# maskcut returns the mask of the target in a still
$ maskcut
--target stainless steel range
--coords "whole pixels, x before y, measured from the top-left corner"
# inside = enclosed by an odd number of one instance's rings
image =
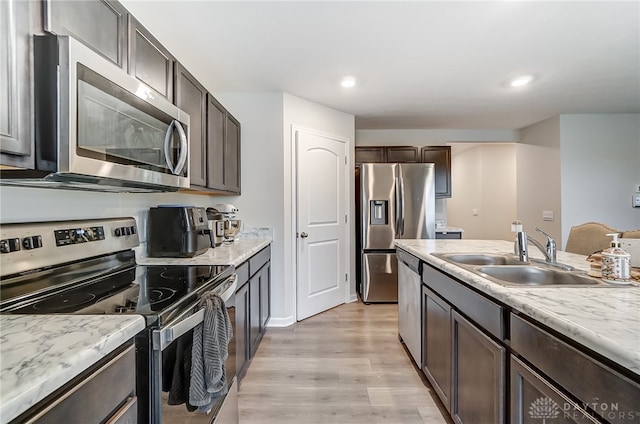
[[[140,314],[146,319],[146,329],[136,337],[136,389],[139,402],[138,423],[182,423],[187,413],[191,422],[215,422],[217,416],[237,415],[237,405],[235,375],[235,339],[229,342],[226,363],[226,385],[228,394],[219,398],[207,414],[197,415],[184,405],[176,406],[170,395],[163,394],[171,385],[167,378],[169,369],[193,336],[193,329],[204,320],[204,311],[199,305],[202,295],[212,291],[222,298],[232,324],[235,320],[235,268],[231,266],[190,266],[168,265],[144,266],[136,263],[134,247],[139,245],[138,230],[134,218],[117,218],[113,219],[15,224],[2,225],[0,238],[0,314]]]

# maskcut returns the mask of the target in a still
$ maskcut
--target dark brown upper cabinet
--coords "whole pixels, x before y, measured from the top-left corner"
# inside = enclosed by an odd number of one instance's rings
[[[387,163],[386,151],[386,147],[355,147],[355,164],[368,163]]]
[[[172,102],[173,100],[174,64],[175,60],[168,50],[161,45],[133,16],[129,15],[129,74],[146,84],[158,93]]]
[[[118,2],[105,0],[83,1],[45,0],[44,5],[44,30],[55,34],[72,36],[90,47],[106,58],[125,70],[127,69],[127,18],[128,14],[125,8]]]
[[[436,198],[451,198],[451,146],[426,146],[421,148],[421,162],[426,163],[435,163],[435,188]]]
[[[240,194],[240,124],[223,106],[214,96],[208,94],[207,99],[207,188],[221,192],[236,194]]]
[[[0,111],[0,164],[31,168],[34,166],[32,129],[31,128],[32,106],[31,102],[32,96],[31,82],[29,78],[32,64],[29,47],[30,33],[30,18],[38,4],[17,0],[2,0],[0,4],[0,49],[3,53],[3,59],[0,65]],[[5,24],[13,17],[13,25]]]
[[[419,148],[414,146],[394,146],[392,147],[387,147],[386,150],[387,158],[387,162],[392,163],[396,162],[401,163],[420,163],[420,155]]]
[[[355,147],[355,164],[366,163],[415,163],[420,162],[420,152],[419,147],[413,146],[382,146],[378,147],[370,146],[365,147]]]
[[[435,163],[435,188],[436,198],[451,198],[451,146],[425,146],[421,148],[418,146],[359,146],[355,148],[355,164],[368,163]]]
[[[190,115],[190,181],[192,186],[207,187],[207,146],[206,127],[207,121],[206,117],[207,97],[207,90],[178,62],[176,62],[175,69],[175,105]]]
[[[225,159],[225,190],[236,194],[240,194],[241,181],[240,154],[241,127],[239,122],[227,111],[225,124],[226,128],[226,131],[224,155]]]

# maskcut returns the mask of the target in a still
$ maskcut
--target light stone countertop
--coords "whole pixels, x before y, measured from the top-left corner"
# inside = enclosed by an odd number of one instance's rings
[[[431,253],[462,253],[466,252],[513,253],[513,243],[499,240],[432,240],[396,240],[396,246],[418,257],[499,301],[551,328],[624,367],[640,376],[640,287],[636,284],[623,286],[603,287],[506,287],[431,255]],[[558,251],[557,261],[585,271],[589,270],[589,264],[586,260],[586,256]],[[530,257],[543,258],[535,248],[530,250]]]
[[[242,237],[229,244],[222,244],[214,248],[210,248],[204,253],[191,258],[154,258],[146,256],[146,252],[142,249],[136,251],[137,264],[148,265],[231,265],[238,266],[263,249],[272,243],[272,238],[268,236],[260,237]]]
[[[145,328],[144,317],[136,315],[117,316],[55,315],[0,315],[0,424],[7,423],[59,388],[132,338]]]

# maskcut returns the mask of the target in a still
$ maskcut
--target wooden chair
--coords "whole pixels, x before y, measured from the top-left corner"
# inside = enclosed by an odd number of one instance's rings
[[[621,235],[621,238],[627,238],[640,239],[640,228],[639,230],[623,231]]]
[[[595,222],[590,222],[571,227],[566,246],[565,251],[589,256],[588,255],[609,248],[612,238],[606,234],[616,233],[620,234],[620,231],[612,228],[604,224]]]

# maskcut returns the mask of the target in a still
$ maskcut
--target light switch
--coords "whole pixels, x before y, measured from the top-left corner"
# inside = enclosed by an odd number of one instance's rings
[[[632,206],[635,207],[640,207],[640,195],[633,195],[632,198]]]
[[[549,210],[544,210],[542,213],[544,222],[545,221],[553,221],[554,219],[554,212]]]

